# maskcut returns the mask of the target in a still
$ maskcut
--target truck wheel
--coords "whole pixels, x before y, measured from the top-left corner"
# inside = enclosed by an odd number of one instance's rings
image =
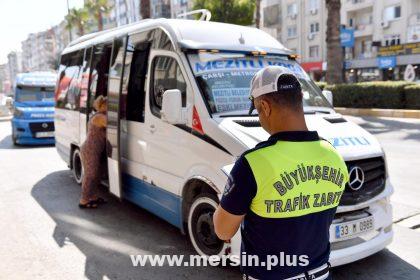
[[[73,175],[77,183],[80,184],[82,183],[83,176],[84,172],[83,171],[83,167],[80,154],[80,150],[77,148],[73,151],[72,160],[72,169]]]
[[[17,140],[17,139],[14,133],[12,131],[12,141],[13,145],[17,146],[18,145]]]
[[[201,194],[195,199],[190,208],[188,218],[188,231],[191,242],[195,250],[201,255],[222,255],[226,246],[224,241],[220,240],[217,236],[214,230],[213,219],[213,215],[218,205],[216,196],[211,194]]]

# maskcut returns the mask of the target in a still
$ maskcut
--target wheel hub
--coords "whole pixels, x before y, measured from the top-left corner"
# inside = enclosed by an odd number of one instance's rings
[[[208,212],[200,215],[197,221],[197,233],[199,241],[206,245],[207,246],[213,246],[218,245],[219,241],[220,242],[214,231],[213,217],[213,213]]]

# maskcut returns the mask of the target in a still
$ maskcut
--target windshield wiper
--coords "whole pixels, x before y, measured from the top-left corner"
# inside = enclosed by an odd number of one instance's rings
[[[304,114],[314,114],[318,113],[329,114],[331,113],[331,111],[327,109],[313,108],[310,109],[304,108]]]
[[[259,115],[257,114],[252,114],[250,115],[246,113],[242,113],[244,114],[229,114],[221,115],[217,116],[222,118],[225,117],[255,117]]]

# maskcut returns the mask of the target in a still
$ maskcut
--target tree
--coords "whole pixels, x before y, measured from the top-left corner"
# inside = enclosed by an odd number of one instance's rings
[[[222,22],[243,25],[251,25],[254,21],[255,1],[251,0],[227,0],[223,1],[217,0],[194,0],[193,5],[193,9],[208,9],[212,14],[212,20],[219,22]]]
[[[66,16],[66,22],[67,20],[66,28],[70,30],[71,31],[75,26],[78,30],[78,34],[81,36],[84,35],[85,31],[85,26],[88,19],[88,13],[86,9],[82,8],[78,9],[76,8],[72,8]]]
[[[340,14],[341,4],[340,0],[326,0],[327,11],[328,15],[327,20],[327,32],[326,36],[327,50],[327,63],[326,82],[332,84],[337,84],[343,82],[343,55],[342,48],[340,42],[340,22],[341,24]]]
[[[141,0],[140,3],[140,13],[142,17],[142,19],[146,19],[151,17],[150,8],[150,0]]]
[[[97,21],[98,27],[98,31],[102,31],[103,29],[103,19],[104,15],[108,15],[112,8],[108,0],[88,0],[85,2],[85,6],[89,12],[93,14]]]
[[[255,14],[255,20],[256,28],[260,28],[261,14],[260,8],[261,6],[261,0],[256,0],[255,3],[256,3],[255,6],[256,13]]]

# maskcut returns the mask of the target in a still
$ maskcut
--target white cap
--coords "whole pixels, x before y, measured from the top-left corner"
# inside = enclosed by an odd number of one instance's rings
[[[269,66],[260,70],[256,73],[251,81],[251,105],[249,111],[250,116],[254,108],[254,103],[252,99],[267,94],[271,93],[294,92],[301,92],[301,86],[297,78],[292,71],[285,67],[281,66]],[[287,75],[283,79],[279,80],[283,75]]]
[[[251,82],[251,97],[256,98],[265,94],[281,91],[297,90],[297,84],[296,86],[297,79],[293,72],[287,68],[282,66],[268,66],[258,71],[253,78]],[[290,83],[286,83],[278,85],[278,80],[280,76],[285,74],[293,75],[294,79]]]

